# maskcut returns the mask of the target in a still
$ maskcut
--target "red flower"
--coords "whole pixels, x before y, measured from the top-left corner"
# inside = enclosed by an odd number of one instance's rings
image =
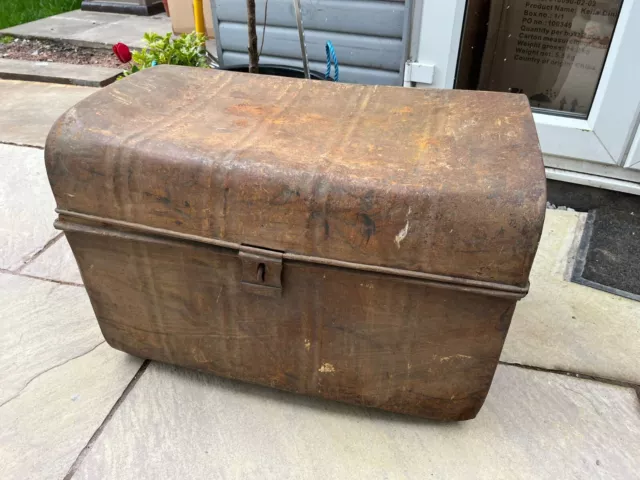
[[[113,52],[122,63],[128,63],[132,58],[131,52],[128,46],[122,43],[116,43],[112,48]]]

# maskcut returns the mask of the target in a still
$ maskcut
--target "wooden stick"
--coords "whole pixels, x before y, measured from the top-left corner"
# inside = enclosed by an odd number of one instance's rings
[[[259,58],[257,42],[256,19],[256,7],[255,0],[247,0],[247,10],[248,32],[248,38],[249,42],[248,46],[249,60],[249,73],[258,73],[258,66]]]

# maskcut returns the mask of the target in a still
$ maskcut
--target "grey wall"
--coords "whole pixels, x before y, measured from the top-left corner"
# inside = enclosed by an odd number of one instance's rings
[[[326,66],[325,44],[328,39],[333,43],[340,65],[340,81],[353,83],[401,85],[405,51],[404,34],[407,14],[404,0],[387,1],[375,0],[301,0],[307,50],[311,68],[324,73]],[[299,40],[292,0],[269,0],[264,45],[260,62],[302,66]],[[212,0],[220,64],[227,66],[248,63],[247,55],[246,2],[242,0]],[[258,47],[261,43],[264,19],[264,0],[256,0],[258,31]]]

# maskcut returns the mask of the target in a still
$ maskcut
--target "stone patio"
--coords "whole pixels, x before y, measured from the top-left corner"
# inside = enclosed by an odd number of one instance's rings
[[[133,48],[141,48],[145,45],[142,40],[143,34],[147,32],[154,32],[162,35],[172,31],[170,19],[164,13],[148,17],[132,15],[94,12],[76,10],[1,30],[0,35],[4,34],[24,38],[33,38],[63,41],[83,46],[96,47],[111,47],[114,43],[122,42]]]
[[[64,85],[36,82],[27,82],[15,80],[0,80],[0,135],[0,142],[12,144],[39,147],[43,149],[48,132],[55,120],[68,109],[82,99],[94,92],[95,88],[68,85]]]
[[[122,70],[118,69],[94,66],[89,68],[85,65],[76,65],[63,63],[30,61],[9,59],[0,59],[0,79],[54,83],[94,87],[102,87],[114,82],[118,76],[122,74]]]
[[[532,273],[530,294],[518,305],[488,400],[476,419],[461,423],[440,423],[302,397],[142,360],[114,350],[104,343],[67,241],[52,226],[55,205],[47,182],[42,149],[48,128],[64,110],[95,90],[90,88],[0,80],[0,96],[10,102],[0,106],[0,369],[0,479],[73,478],[155,479],[167,478],[318,479],[438,478],[457,479],[638,478],[640,464],[640,403],[636,390],[640,380],[640,303],[565,281],[585,214],[549,209],[542,240]],[[587,375],[598,380],[578,378],[574,374]],[[25,114],[20,122],[13,111]]]

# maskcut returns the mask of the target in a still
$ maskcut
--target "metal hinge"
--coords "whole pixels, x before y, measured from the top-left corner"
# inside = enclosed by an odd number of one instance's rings
[[[412,82],[427,84],[432,84],[434,79],[435,71],[435,65],[431,64],[417,63],[418,62],[407,61],[405,65],[404,76],[404,86],[410,87]]]
[[[282,285],[281,281],[282,271],[282,253],[243,245],[239,253],[242,264],[242,278],[241,283],[243,290],[252,293],[265,296],[278,297],[282,296]]]

